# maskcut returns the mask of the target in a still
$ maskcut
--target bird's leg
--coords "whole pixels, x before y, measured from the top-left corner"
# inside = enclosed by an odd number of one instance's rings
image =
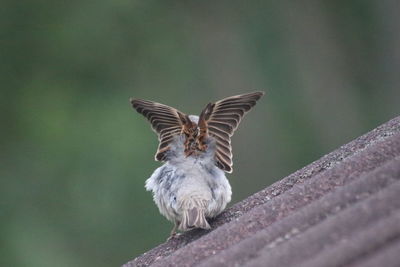
[[[179,222],[175,221],[174,224],[174,226],[172,230],[171,231],[169,238],[166,240],[170,241],[169,240],[173,239],[179,235],[177,232],[176,232],[179,226]]]

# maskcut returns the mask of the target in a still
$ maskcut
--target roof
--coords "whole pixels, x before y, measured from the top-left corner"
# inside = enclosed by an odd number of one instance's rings
[[[192,230],[149,251],[126,263],[124,267],[141,266],[266,266],[305,266],[399,266],[400,242],[400,117],[397,117],[279,181],[229,208],[211,223],[213,230]]]

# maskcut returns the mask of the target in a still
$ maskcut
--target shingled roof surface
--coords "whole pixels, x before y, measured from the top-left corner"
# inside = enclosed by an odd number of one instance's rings
[[[229,208],[212,222],[213,231],[193,230],[156,247],[124,265],[125,267],[136,266],[299,266],[400,266],[400,117],[397,117],[281,180]]]

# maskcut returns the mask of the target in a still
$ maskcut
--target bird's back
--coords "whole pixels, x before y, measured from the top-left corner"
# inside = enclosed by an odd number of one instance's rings
[[[214,147],[211,140],[207,151],[201,154],[197,155],[186,156],[184,152],[184,138],[178,137],[171,143],[171,148],[167,157],[167,162],[155,171],[151,177],[146,182],[146,188],[154,192],[154,199],[162,214],[172,221],[180,221],[180,230],[187,230],[192,227],[208,229],[209,226],[205,217],[214,217],[220,213],[224,209],[231,198],[231,188],[228,181],[225,176],[224,172],[215,166],[214,157]]]

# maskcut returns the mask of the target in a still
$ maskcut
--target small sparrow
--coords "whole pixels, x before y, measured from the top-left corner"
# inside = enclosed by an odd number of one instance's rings
[[[211,229],[206,218],[213,218],[222,212],[231,199],[231,187],[224,172],[232,173],[232,158],[231,137],[245,114],[249,111],[264,94],[263,92],[256,92],[229,97],[207,105],[199,116],[185,114],[172,107],[147,100],[135,99],[130,100],[133,108],[147,118],[150,122],[154,131],[158,134],[159,144],[154,160],[166,162],[161,167],[157,168],[146,182],[146,189],[153,192],[153,198],[161,214],[174,223],[170,238],[175,236],[177,230],[186,231],[194,228]]]

